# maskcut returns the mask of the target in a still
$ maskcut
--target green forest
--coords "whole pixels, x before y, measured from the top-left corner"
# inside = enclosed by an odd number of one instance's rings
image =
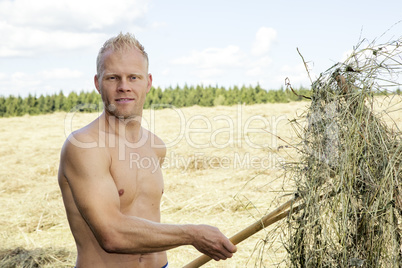
[[[204,86],[185,86],[183,87],[170,87],[163,90],[159,87],[156,88],[152,87],[146,98],[145,109],[160,109],[173,106],[178,108],[183,107],[187,107],[196,105],[203,106],[234,105],[240,103],[250,104],[263,103],[285,102],[301,100],[303,97],[298,96],[290,91],[282,89],[276,90],[267,90],[263,89],[259,86],[243,86],[239,88],[235,86],[228,89],[222,87]],[[95,90],[91,92],[72,92],[66,95],[61,91],[58,94],[37,96],[29,95],[25,98],[12,96],[4,97],[0,97],[0,117],[22,116],[26,114],[35,115],[50,113],[61,111],[68,112],[72,111],[89,112],[94,112],[103,109],[101,97],[99,93]],[[301,95],[308,95],[310,90],[301,88],[295,91]]]
[[[145,109],[160,109],[173,106],[178,108],[183,107],[187,107],[196,105],[203,106],[234,105],[239,103],[243,103],[248,105],[260,103],[284,103],[292,101],[300,101],[306,98],[301,96],[309,96],[311,90],[301,87],[295,90],[295,93],[288,89],[266,90],[258,86],[245,86],[239,87],[235,86],[228,89],[223,87],[205,86],[200,85],[196,86],[189,86],[185,85],[184,87],[170,87],[163,90],[159,88],[152,87],[146,98]],[[34,96],[29,94],[26,98],[11,96],[5,97],[0,95],[0,117],[22,116],[27,114],[32,115],[46,114],[61,111],[68,112],[72,111],[89,112],[96,112],[103,109],[100,94],[95,90],[91,92],[72,92],[65,96],[61,90],[58,94]]]

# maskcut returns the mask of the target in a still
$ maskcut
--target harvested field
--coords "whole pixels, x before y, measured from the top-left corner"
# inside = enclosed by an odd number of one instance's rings
[[[209,108],[193,107],[180,109],[148,110],[144,111],[144,126],[152,130],[165,141],[168,150],[163,169],[165,181],[165,191],[161,206],[163,223],[201,223],[215,225],[230,237],[290,198],[290,194],[295,191],[290,179],[284,177],[283,163],[299,160],[294,147],[300,142],[289,121],[303,113],[309,102],[296,102],[285,104],[242,105],[226,107],[221,106]],[[97,117],[98,113],[57,114],[0,119],[0,199],[1,203],[0,214],[0,267],[73,267],[75,262],[75,245],[68,226],[57,182],[57,173],[60,149],[68,133],[88,123]],[[282,234],[281,225],[274,225],[238,245],[238,251],[232,259],[224,262],[210,262],[205,267],[253,267],[262,264],[269,267],[286,264],[282,261],[286,254],[280,237],[272,239]],[[402,129],[402,105],[401,96],[376,98],[375,110],[389,125],[393,122]],[[191,246],[170,250],[168,256],[171,267],[181,267],[200,255]]]

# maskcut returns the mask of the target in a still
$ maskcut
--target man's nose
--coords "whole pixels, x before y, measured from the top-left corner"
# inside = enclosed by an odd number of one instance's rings
[[[122,78],[119,83],[118,86],[117,90],[123,92],[127,91],[129,91],[132,89],[129,86],[129,84],[126,78]]]

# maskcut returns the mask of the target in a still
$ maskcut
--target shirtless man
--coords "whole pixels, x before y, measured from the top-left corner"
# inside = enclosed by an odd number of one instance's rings
[[[152,76],[148,72],[148,57],[142,45],[130,34],[120,34],[116,37],[109,39],[100,50],[97,61],[97,73],[94,78],[95,85],[102,97],[104,105],[104,111],[95,121],[71,134],[66,141],[62,149],[58,179],[69,224],[77,246],[77,268],[128,267],[139,267],[154,268],[167,267],[167,250],[183,245],[191,245],[201,252],[216,260],[224,260],[231,257],[237,248],[217,228],[212,226],[187,224],[181,225],[160,223],[160,202],[164,189],[163,177],[160,169],[166,152],[165,144],[158,137],[141,126],[141,119],[145,98],[152,85]],[[154,166],[141,167],[137,162],[152,163]],[[133,162],[133,155],[147,161]]]

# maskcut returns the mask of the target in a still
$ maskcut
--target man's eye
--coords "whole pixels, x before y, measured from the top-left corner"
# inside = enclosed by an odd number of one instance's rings
[[[132,80],[136,80],[138,78],[136,76],[132,76],[131,78]]]

